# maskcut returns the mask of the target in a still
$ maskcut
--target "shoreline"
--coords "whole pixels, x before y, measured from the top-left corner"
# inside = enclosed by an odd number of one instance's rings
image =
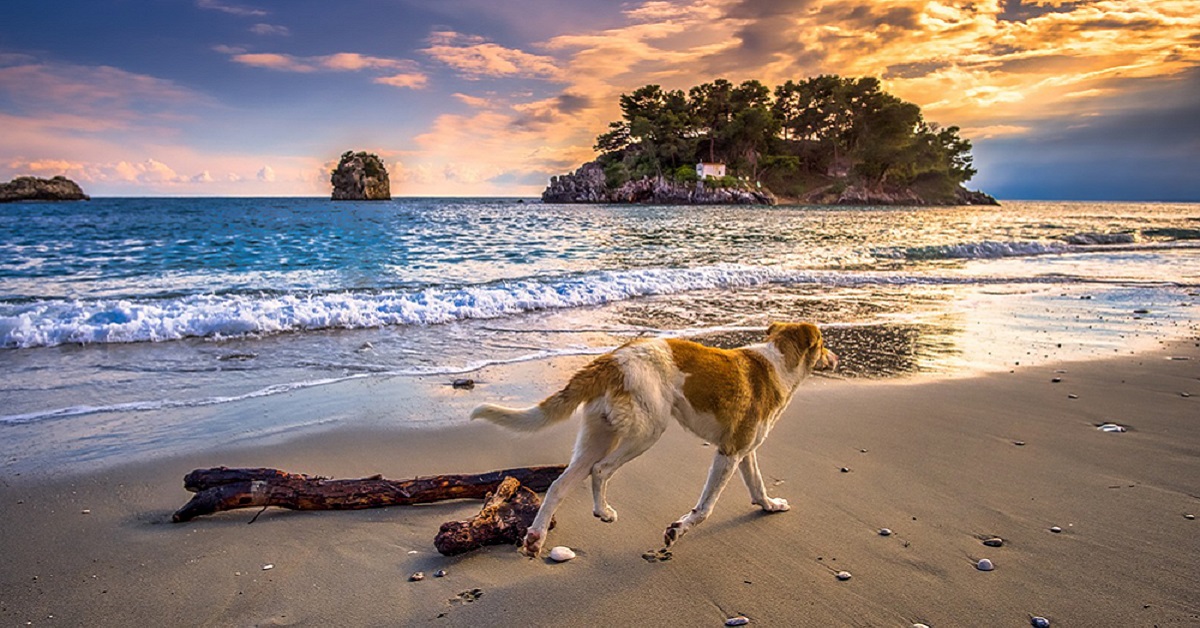
[[[1024,367],[970,376],[847,382],[819,377],[804,384],[760,455],[770,492],[791,500],[791,512],[766,516],[748,507],[744,486],[731,482],[711,519],[678,544],[671,562],[648,564],[640,554],[661,545],[661,528],[691,507],[702,485],[712,450],[677,427],[614,478],[610,495],[621,519],[610,526],[593,520],[587,486],[578,486],[563,505],[547,545],[571,545],[581,556],[563,566],[522,559],[513,548],[492,547],[451,559],[436,554],[431,542],[441,522],[473,515],[480,504],[470,501],[348,512],[266,511],[249,527],[254,511],[232,511],[177,525],[166,522],[188,498],[180,480],[193,467],[262,466],[346,478],[380,474],[395,478],[566,462],[577,425],[573,420],[534,435],[513,434],[483,423],[428,429],[403,427],[383,413],[458,412],[482,401],[532,402],[553,391],[586,356],[483,369],[472,392],[423,381],[428,398],[379,385],[357,389],[371,398],[355,409],[371,418],[362,426],[340,426],[294,437],[266,438],[54,478],[0,473],[0,550],[8,564],[0,578],[0,618],[13,623],[288,625],[296,623],[476,625],[595,621],[716,625],[739,612],[757,624],[856,625],[1022,625],[1032,615],[1048,616],[1056,625],[1170,625],[1200,621],[1200,583],[1191,561],[1199,550],[1200,503],[1193,481],[1200,476],[1200,343],[1193,338],[1132,355]],[[254,410],[285,412],[328,398],[318,389],[310,396],[264,399]],[[408,583],[411,572],[447,570],[447,577]],[[1125,434],[1100,433],[1094,425],[1110,421],[1130,426]],[[982,534],[1006,538],[1004,548],[983,547]],[[973,562],[986,556],[996,563],[995,572],[979,572]],[[484,596],[470,602],[458,594],[479,588]],[[832,578],[842,568],[854,574],[846,583]]]

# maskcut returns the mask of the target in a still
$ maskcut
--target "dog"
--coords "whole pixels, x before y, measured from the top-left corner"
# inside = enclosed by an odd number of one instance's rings
[[[523,541],[522,552],[532,557],[538,556],[555,512],[571,488],[590,474],[595,516],[605,522],[617,521],[617,512],[607,503],[607,482],[620,467],[648,450],[663,435],[671,416],[689,431],[716,446],[716,452],[697,506],[666,528],[663,541],[668,548],[708,517],[735,469],[739,470],[754,503],[769,513],[789,510],[786,499],[768,497],[755,454],[788,403],[799,383],[814,371],[836,369],[838,356],[824,347],[821,331],[811,323],[772,323],[767,331],[767,342],[730,350],[713,348],[682,339],[637,339],[601,356],[574,374],[563,389],[534,406],[518,409],[483,403],[472,411],[471,419],[484,419],[513,430],[533,431],[570,418],[582,404],[583,419],[570,464],[551,486]]]

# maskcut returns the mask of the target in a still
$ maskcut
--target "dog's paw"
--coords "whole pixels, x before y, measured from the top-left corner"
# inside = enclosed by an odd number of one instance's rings
[[[670,548],[690,527],[684,518],[670,524],[664,532],[664,544],[666,548]]]
[[[530,529],[525,536],[520,551],[522,554],[531,558],[539,557],[543,539],[541,534]]]
[[[759,504],[764,511],[769,512],[782,512],[790,509],[790,505],[786,499],[780,498],[773,498],[767,497],[763,502]]]
[[[593,514],[603,522],[610,523],[617,521],[618,516],[616,511],[610,506],[605,506],[602,511],[594,511]]]

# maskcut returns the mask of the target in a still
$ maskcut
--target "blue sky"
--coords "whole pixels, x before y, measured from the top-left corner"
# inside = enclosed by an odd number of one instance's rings
[[[222,0],[64,0],[54,3],[9,0],[0,27],[0,177],[66,174],[94,195],[326,195],[329,168],[344,150],[370,150],[386,158],[396,195],[537,195],[548,178],[591,158],[593,138],[618,116],[616,96],[650,82],[677,89],[723,77],[736,82],[755,77],[769,84],[825,73],[881,76],[888,91],[922,106],[927,119],[960,127],[974,142],[979,174],[971,184],[1002,198],[1200,200],[1200,178],[1192,174],[1200,146],[1200,5],[1194,0],[1072,2],[1064,0],[962,2],[813,0],[604,1],[348,0],[343,2]]]

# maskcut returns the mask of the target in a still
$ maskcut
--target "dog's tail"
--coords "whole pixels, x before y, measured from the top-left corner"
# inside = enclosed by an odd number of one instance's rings
[[[579,405],[600,397],[611,391],[623,390],[624,386],[623,374],[614,357],[610,354],[598,358],[575,374],[564,388],[536,405],[525,408],[509,408],[493,404],[481,404],[471,412],[471,419],[484,419],[513,430],[524,431],[535,431],[554,423],[568,419]]]

